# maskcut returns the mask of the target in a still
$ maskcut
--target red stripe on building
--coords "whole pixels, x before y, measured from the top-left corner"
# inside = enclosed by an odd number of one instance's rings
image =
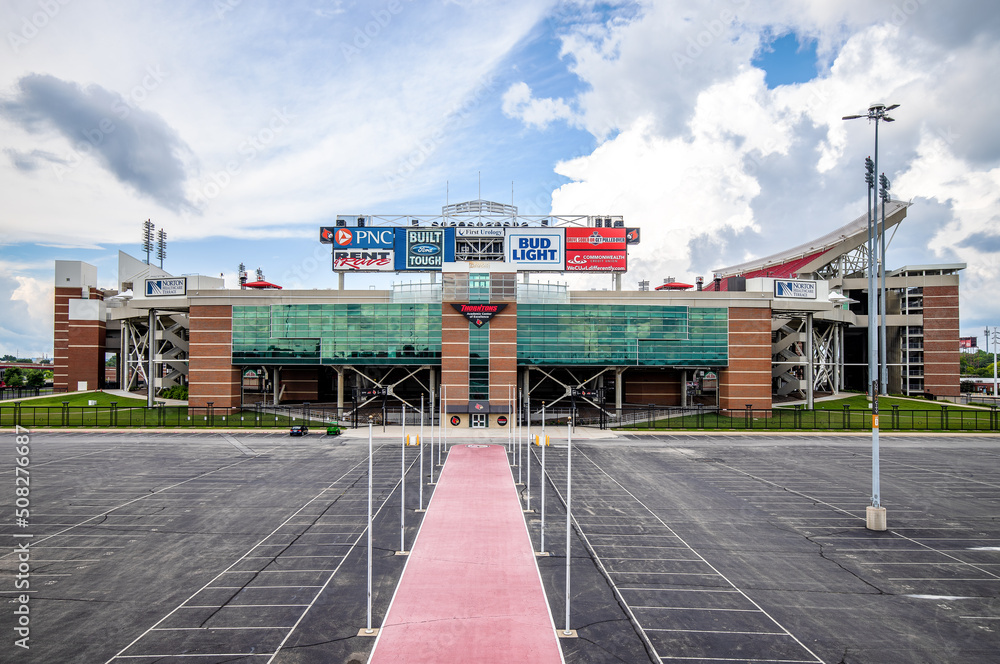
[[[506,455],[503,446],[459,445],[452,448],[372,653],[369,664],[384,664],[393,662],[450,664],[530,662],[540,664],[557,664],[563,661]]]

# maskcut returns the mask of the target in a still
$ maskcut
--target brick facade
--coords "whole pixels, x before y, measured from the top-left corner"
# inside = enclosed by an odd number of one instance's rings
[[[54,316],[53,384],[56,389],[75,391],[84,383],[89,391],[104,388],[104,375],[106,324],[105,320],[70,320],[70,300],[80,300],[84,299],[103,300],[103,294],[95,288],[89,288],[89,298],[84,298],[80,287],[56,287],[54,298]]]
[[[469,320],[447,303],[443,303],[442,308],[442,339],[441,384],[446,387],[447,405],[463,405],[468,403],[469,395],[468,385],[469,377]]]
[[[239,407],[241,396],[241,370],[231,364],[232,336],[232,307],[228,305],[191,305],[190,311],[189,346],[189,405],[193,407],[205,407],[210,400],[216,407]]]
[[[719,395],[720,407],[724,409],[744,409],[748,403],[756,409],[771,409],[771,388],[772,359],[771,352],[771,309],[764,308],[730,307],[729,312],[729,366],[719,372]]]
[[[960,377],[960,365],[958,341],[959,333],[959,306],[958,285],[952,286],[926,286],[923,290],[924,390],[937,396],[959,397],[960,393],[959,387]]]
[[[507,402],[510,386],[517,387],[517,305],[511,302],[488,323],[490,336],[489,397],[491,403],[503,404]]]

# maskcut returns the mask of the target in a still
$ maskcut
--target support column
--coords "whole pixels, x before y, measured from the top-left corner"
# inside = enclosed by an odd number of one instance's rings
[[[832,389],[834,394],[839,394],[840,388],[841,363],[840,352],[840,324],[835,324],[832,336],[833,354],[833,374]]]
[[[147,406],[151,408],[154,406],[155,390],[155,379],[154,375],[155,355],[155,328],[156,318],[155,309],[150,308],[148,314],[148,336],[147,349],[148,355],[147,378]]]
[[[430,419],[432,424],[434,420],[435,406],[436,384],[437,373],[434,367],[429,368],[429,377],[428,381],[429,391],[428,396]]]
[[[846,341],[846,326],[842,325],[840,331],[840,346],[841,368],[841,380],[840,389],[843,390],[846,388]]]
[[[345,290],[345,273],[342,271],[338,273],[338,290],[342,291]]]
[[[688,371],[685,369],[681,371],[681,407],[685,409],[688,405],[688,392],[687,394]]]
[[[130,347],[129,343],[130,339],[131,326],[127,320],[123,320],[121,324],[121,331],[122,337],[120,351],[120,363],[121,369],[118,376],[119,382],[119,388],[127,391],[129,388],[129,363]]]
[[[344,395],[345,377],[343,368],[336,368],[337,376],[336,396],[337,400],[338,417],[340,417],[344,407]]]
[[[273,369],[273,404],[275,407],[278,405],[280,376],[280,367],[276,366]]]
[[[615,387],[615,401],[616,415],[621,418],[623,391],[623,374],[627,368],[616,368],[615,373],[616,378]]]
[[[614,274],[615,291],[622,291],[622,273],[619,272]]]
[[[806,363],[805,370],[806,388],[806,401],[807,409],[812,410],[814,406],[814,337],[813,314],[810,312],[806,314]]]

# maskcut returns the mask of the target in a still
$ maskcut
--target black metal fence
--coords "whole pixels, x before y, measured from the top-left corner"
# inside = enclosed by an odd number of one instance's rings
[[[257,405],[241,408],[199,407],[159,405],[155,407],[77,406],[32,406],[30,401],[0,403],[0,426],[99,428],[131,427],[272,429],[303,425],[319,429],[332,425],[354,428],[367,425],[370,417],[375,427],[398,426],[403,422],[404,413],[399,404],[358,409],[306,404],[274,407]],[[629,406],[617,411],[548,409],[545,421],[552,426],[564,424],[572,414],[577,425],[629,430],[764,430],[865,431],[872,428],[871,410],[846,407],[840,410],[772,409],[720,409],[704,407]],[[905,410],[895,406],[880,413],[880,429],[892,431],[1000,431],[1000,413],[995,406],[988,410],[959,409],[945,405],[931,410]],[[407,427],[420,427],[421,415],[418,410],[406,408],[405,421]],[[533,427],[541,424],[541,412],[531,409],[530,420]],[[437,422],[433,413],[425,412],[423,417],[426,427]]]
[[[847,405],[839,410],[794,408],[744,409],[688,408],[654,406],[638,407],[632,406],[606,418],[606,426],[635,430],[670,429],[751,430],[870,431],[873,424],[871,411],[867,409],[852,409]],[[943,405],[933,409],[904,409],[894,406],[879,413],[879,430],[904,431],[1000,431],[1000,414],[995,406],[987,410],[960,409]]]

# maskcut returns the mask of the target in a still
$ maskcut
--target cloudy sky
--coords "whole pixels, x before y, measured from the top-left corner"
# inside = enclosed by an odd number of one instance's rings
[[[482,198],[515,203],[523,214],[619,214],[644,231],[643,244],[631,254],[625,288],[671,276],[686,280],[817,237],[865,212],[864,158],[873,152],[874,132],[865,120],[841,121],[877,101],[901,104],[880,134],[880,168],[890,178],[894,197],[914,202],[890,248],[889,266],[962,261],[962,334],[971,336],[1000,321],[1000,298],[994,297],[1000,270],[1000,91],[1000,9],[993,0],[651,0],[640,2],[441,0],[154,1],[6,0],[0,10],[0,353],[39,356],[52,353],[51,302],[54,259],[82,260],[98,266],[100,286],[115,286],[118,249],[140,256],[141,221],[148,219],[168,233],[166,271],[223,275],[232,286],[240,261],[285,287],[335,287],[328,247],[317,243],[317,229],[339,214],[435,214],[446,201]],[[574,286],[607,288],[608,277],[589,277]],[[347,287],[363,287],[370,279],[353,274]]]

